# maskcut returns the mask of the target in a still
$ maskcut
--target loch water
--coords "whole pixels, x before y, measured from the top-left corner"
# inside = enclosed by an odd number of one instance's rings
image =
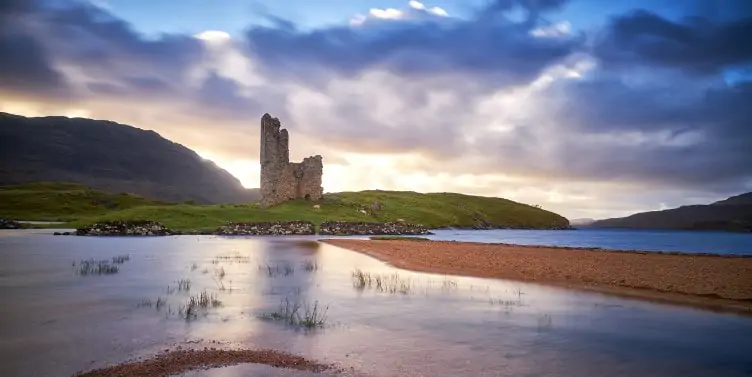
[[[306,241],[317,237],[238,237],[192,236],[134,238],[112,237],[57,237],[37,231],[3,231],[0,235],[0,360],[0,376],[68,376],[79,371],[152,354],[175,345],[275,348],[343,367],[349,375],[366,376],[743,376],[752,375],[752,318],[511,281],[415,273],[398,269],[361,254],[325,244]],[[324,328],[307,330],[262,318],[278,309],[284,300],[327,307]],[[298,376],[314,374],[279,370],[264,366],[244,365],[189,373],[185,376],[275,375]],[[109,258],[130,255],[116,274],[83,276],[75,273],[81,260]],[[222,306],[207,308],[190,322],[179,316],[179,307],[204,290],[216,296]],[[359,286],[351,274],[357,270],[395,282],[395,290]],[[465,240],[524,243],[522,232],[498,241],[486,233],[461,232]],[[192,285],[187,292],[176,289],[178,280],[189,279]],[[159,310],[141,303],[167,300]],[[437,232],[434,238],[452,238],[449,230]],[[581,231],[558,231],[552,238]]]

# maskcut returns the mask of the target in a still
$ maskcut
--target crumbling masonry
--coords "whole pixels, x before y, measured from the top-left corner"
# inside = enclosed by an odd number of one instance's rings
[[[323,167],[322,156],[318,155],[305,158],[301,163],[289,163],[289,135],[287,129],[282,129],[279,119],[273,118],[268,114],[264,114],[261,120],[260,159],[261,166],[260,187],[262,197],[261,205],[265,207],[272,206],[290,200],[301,198],[309,200],[318,200],[322,198],[323,192],[322,183]]]

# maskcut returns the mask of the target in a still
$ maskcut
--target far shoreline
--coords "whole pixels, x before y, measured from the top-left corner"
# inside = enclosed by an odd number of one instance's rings
[[[698,254],[692,253],[613,250],[594,248],[559,247],[448,241],[429,241],[333,239],[319,239],[323,243],[362,253],[398,268],[419,272],[473,277],[511,280],[604,294],[626,298],[698,308],[713,311],[752,315],[752,255]]]

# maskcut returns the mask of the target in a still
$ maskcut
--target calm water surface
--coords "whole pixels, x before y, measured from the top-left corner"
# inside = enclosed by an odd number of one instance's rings
[[[662,305],[515,282],[414,273],[395,269],[368,257],[329,245],[312,246],[291,238],[228,238],[209,236],[194,237],[112,238],[56,237],[25,231],[0,233],[0,322],[0,376],[68,376],[76,371],[154,353],[173,345],[217,346],[273,347],[348,368],[351,374],[363,376],[751,376],[752,318]],[[328,306],[326,328],[306,332],[258,317],[277,309],[284,298]],[[104,259],[123,254],[131,255],[116,275],[76,276],[72,263],[88,258]],[[373,274],[397,275],[398,291],[393,293],[354,288],[351,275],[355,268]],[[223,306],[210,309],[191,322],[178,317],[178,307],[203,290],[217,294]],[[278,375],[310,375],[249,365],[190,373],[185,376]],[[156,301],[160,297],[168,301],[164,308],[137,307],[144,300]],[[178,279],[191,279],[190,292],[173,291]],[[267,266],[290,266],[295,272],[269,274]],[[304,265],[316,264],[317,271],[306,271]]]
[[[680,231],[628,230],[607,229],[582,229],[565,231],[533,230],[437,230],[429,238],[437,240],[451,240],[473,242],[505,243],[527,245],[563,246],[574,247],[598,247],[606,249],[654,251],[668,251],[694,253],[736,254],[752,255],[752,233]]]

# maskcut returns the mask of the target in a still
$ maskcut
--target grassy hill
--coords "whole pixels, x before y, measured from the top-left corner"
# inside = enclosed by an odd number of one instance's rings
[[[0,218],[8,218],[22,220],[69,221],[95,216],[100,216],[114,211],[141,206],[168,205],[168,203],[144,198],[138,195],[125,193],[114,194],[92,189],[85,186],[73,183],[49,183],[43,182],[12,186],[0,186]]]
[[[3,188],[0,192],[0,217],[13,218],[24,220],[72,220],[71,226],[78,226],[105,220],[152,220],[162,222],[168,227],[178,230],[191,230],[215,228],[229,221],[266,221],[307,220],[318,224],[324,221],[366,221],[379,222],[403,220],[424,225],[432,228],[485,226],[519,228],[558,228],[570,225],[564,217],[542,209],[504,199],[449,193],[423,194],[419,193],[376,190],[327,194],[322,201],[312,202],[301,200],[288,202],[271,208],[261,208],[257,203],[209,205],[171,204],[158,202],[127,194],[109,194],[72,184],[38,184]],[[382,209],[377,214],[370,211],[371,205],[377,201],[382,204]]]

